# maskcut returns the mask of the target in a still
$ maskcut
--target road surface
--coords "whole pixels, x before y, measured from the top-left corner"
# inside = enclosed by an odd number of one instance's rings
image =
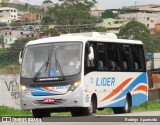
[[[112,114],[100,115],[96,115],[96,114],[92,116],[75,117],[68,116],[66,117],[62,116],[58,116],[54,117],[55,116],[50,117],[46,117],[41,120],[44,122],[66,122],[64,123],[69,122],[160,122],[160,111],[150,111],[146,112],[131,113],[123,114]]]
[[[30,122],[31,123],[23,122],[25,123],[19,122],[17,122],[16,125],[149,125],[159,125],[160,123],[160,111],[148,111],[146,112],[129,113],[127,114],[113,114],[97,115],[97,114],[92,116],[76,117],[66,116],[68,117],[62,116],[58,116],[46,117],[41,120],[43,121],[39,123],[39,122],[34,123]],[[0,125],[15,125],[15,123],[13,122],[6,123],[0,122]]]

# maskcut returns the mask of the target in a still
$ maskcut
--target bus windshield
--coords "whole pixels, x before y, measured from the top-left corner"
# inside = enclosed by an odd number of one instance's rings
[[[82,47],[82,43],[72,42],[64,42],[66,43],[58,42],[60,43],[41,44],[28,46],[25,51],[22,65],[21,76],[25,78],[44,78],[61,77],[75,75],[79,73],[81,68],[81,59]]]

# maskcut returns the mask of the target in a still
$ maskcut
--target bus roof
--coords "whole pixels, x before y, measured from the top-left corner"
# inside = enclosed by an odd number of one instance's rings
[[[92,32],[88,32],[86,33],[78,33],[68,34],[64,34],[59,36],[46,38],[39,39],[31,41],[26,44],[26,46],[30,45],[39,44],[47,43],[60,42],[73,42],[71,41],[77,42],[81,42],[86,43],[88,41],[105,42],[121,43],[132,44],[144,44],[141,41],[137,40],[132,40],[122,39],[118,39],[116,35],[112,33],[106,33]]]

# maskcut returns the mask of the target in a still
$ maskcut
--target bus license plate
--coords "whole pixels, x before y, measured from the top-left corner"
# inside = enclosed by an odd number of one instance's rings
[[[56,100],[53,98],[47,98],[43,100],[45,104],[46,103],[52,103]]]

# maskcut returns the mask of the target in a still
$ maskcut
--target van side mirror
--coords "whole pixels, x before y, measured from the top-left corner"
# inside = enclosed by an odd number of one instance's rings
[[[20,51],[19,56],[19,64],[22,64],[22,54],[23,56],[22,51]]]
[[[88,55],[89,60],[93,60],[94,58],[94,53],[93,48],[94,47],[90,46],[90,53]]]

